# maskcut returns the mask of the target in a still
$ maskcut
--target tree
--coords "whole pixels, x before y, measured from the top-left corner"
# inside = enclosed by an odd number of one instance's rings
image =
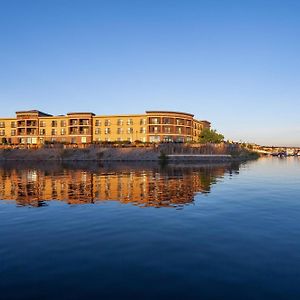
[[[213,129],[208,128],[204,128],[200,134],[199,137],[199,142],[204,144],[205,143],[220,143],[224,140],[224,136],[221,134],[217,133],[217,131]]]

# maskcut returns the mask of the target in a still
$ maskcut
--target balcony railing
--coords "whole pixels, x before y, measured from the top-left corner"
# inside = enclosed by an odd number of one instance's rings
[[[75,126],[79,125],[79,124],[78,120],[70,120],[70,123],[69,121],[70,126]]]
[[[27,121],[26,124],[27,127],[36,127],[37,126],[37,122],[33,121]]]
[[[90,124],[89,120],[81,120],[79,123],[79,125],[86,125],[84,126],[90,125]]]

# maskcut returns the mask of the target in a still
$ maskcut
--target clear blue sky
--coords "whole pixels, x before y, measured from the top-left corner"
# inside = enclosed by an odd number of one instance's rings
[[[84,0],[80,1],[48,0],[0,0],[0,116],[13,116],[17,109],[37,109],[54,114],[62,114],[72,111],[92,111],[99,114],[141,113],[149,109],[179,110],[193,113],[200,119],[211,120],[213,128],[225,134],[225,138],[267,144],[277,144],[300,145],[300,0],[293,0],[179,0],[99,1]]]

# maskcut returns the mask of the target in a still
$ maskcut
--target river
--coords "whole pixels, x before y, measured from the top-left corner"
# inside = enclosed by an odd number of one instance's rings
[[[238,299],[300,299],[300,158],[263,158],[248,163],[187,165],[119,164],[103,165],[92,163],[61,164],[55,163],[7,163],[0,166],[0,299],[9,299]]]

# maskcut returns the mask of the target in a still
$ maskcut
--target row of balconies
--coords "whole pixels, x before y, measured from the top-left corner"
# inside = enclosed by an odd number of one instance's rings
[[[30,129],[24,130],[25,129],[20,130],[18,128],[17,132],[11,132],[11,135],[14,136],[16,135],[21,136],[37,136],[39,131]],[[91,130],[86,129],[82,130],[79,130],[76,128],[69,130],[69,135],[75,135],[73,134],[84,135],[89,135],[91,134]],[[67,130],[60,129],[62,130],[59,131],[55,130],[57,129],[52,129],[51,131],[51,135],[67,135]],[[46,135],[46,130],[44,129],[40,129],[39,134],[40,135]],[[5,135],[5,133],[2,134]]]
[[[172,125],[187,126],[192,126],[192,121],[190,120],[180,119],[176,118],[172,118],[156,117],[151,117],[150,119],[149,117],[149,122],[150,126],[152,124]]]
[[[183,119],[157,117],[159,118],[149,118],[149,125],[167,125],[188,126],[192,126],[192,121]],[[69,119],[68,126],[91,126],[91,120],[87,119]],[[34,120],[22,120],[17,122],[17,127],[38,127],[38,121]],[[126,123],[120,118],[117,122],[117,126],[122,126],[125,124],[129,125],[133,125],[134,123],[132,119],[128,119]],[[65,120],[60,120],[60,127],[66,127],[68,122]],[[59,121],[53,120],[51,123],[51,127],[58,127]],[[146,125],[146,119],[140,119],[140,125]],[[40,121],[40,127],[46,127],[46,121]],[[111,126],[110,120],[105,120],[104,125],[107,126]],[[101,126],[101,121],[96,119],[95,126]],[[0,128],[5,128],[5,123],[0,121]],[[11,122],[11,128],[16,128],[16,122]]]
[[[102,125],[103,124],[105,126],[109,126],[113,125],[122,126],[126,125],[131,126],[135,124],[134,120],[130,118],[130,119],[125,120],[123,119],[117,119],[117,122],[112,124],[111,120],[106,118],[102,124],[102,120],[96,119],[95,122],[95,126],[98,127]],[[142,120],[141,118],[139,122],[136,123],[142,126],[147,124],[147,121],[144,117]]]
[[[18,128],[33,127],[38,127],[38,121],[27,120],[27,121],[21,120],[23,121],[11,122],[11,128],[20,127]],[[82,119],[84,120],[69,120],[69,122],[68,126],[90,126],[91,124],[90,120]],[[58,127],[59,121],[53,120],[55,121],[51,121],[51,127]],[[60,127],[65,127],[67,126],[67,122],[66,120],[62,120],[61,122],[60,120]],[[47,125],[45,121],[40,121],[39,124],[40,127],[46,127]],[[5,128],[5,124],[4,122],[0,122],[0,128]]]
[[[182,134],[191,135],[192,133],[192,129],[189,127],[179,127],[171,126],[173,127],[159,126],[149,126],[149,133],[161,133],[178,134]]]
[[[89,119],[72,119],[70,120],[69,121],[69,126],[87,126],[91,125],[91,123]]]
[[[72,119],[68,121],[68,126],[72,127],[83,126],[90,126],[91,124],[90,120],[82,119],[76,120],[78,119]],[[58,127],[59,122],[55,120],[51,122],[51,127]],[[61,121],[60,122],[60,127],[67,127],[67,121],[63,120]],[[40,127],[46,127],[46,123],[45,121],[41,121],[40,123]]]
[[[192,135],[192,130],[191,132],[190,128],[177,127],[176,130],[171,130],[171,128],[166,128],[150,127],[148,134],[177,134]],[[69,135],[91,135],[91,129],[86,129],[70,128],[70,130],[62,129],[59,131],[55,129],[51,129],[51,135],[67,135],[67,131]],[[16,130],[11,130],[11,136],[19,135],[20,136],[37,136],[39,130],[35,129],[20,129]],[[125,131],[119,128],[118,128],[116,132],[118,135],[123,134],[133,134],[134,132],[133,128],[129,128]],[[139,130],[134,133],[147,134],[146,128],[142,128]],[[41,128],[38,135],[46,135],[46,130]],[[110,128],[106,128],[106,129],[103,133],[107,134],[111,134]],[[97,129],[95,131],[95,135],[101,134],[101,130]],[[5,130],[0,130],[0,135],[3,136],[5,135]]]

